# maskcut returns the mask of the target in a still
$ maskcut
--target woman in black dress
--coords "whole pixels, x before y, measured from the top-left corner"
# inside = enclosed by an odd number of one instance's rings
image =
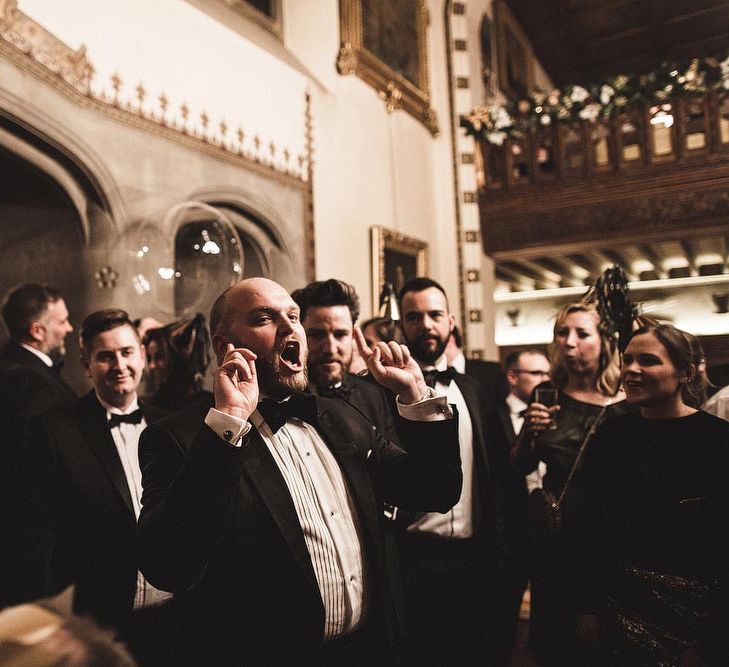
[[[690,336],[668,324],[643,327],[633,334],[624,355],[622,376],[628,402],[639,406],[639,413],[627,414],[605,423],[596,433],[575,483],[580,497],[576,527],[582,549],[580,584],[584,614],[579,617],[578,632],[582,639],[599,642],[611,665],[682,665],[729,664],[727,610],[724,586],[729,559],[729,483],[729,423],[696,409],[704,401],[704,381]]]
[[[546,462],[546,474],[542,481],[544,489],[559,497],[564,488],[585,437],[598,421],[602,422],[623,411],[623,396],[619,389],[620,378],[619,355],[615,340],[600,332],[598,315],[594,306],[576,303],[565,306],[557,313],[550,353],[552,385],[558,389],[558,407],[548,408],[534,401],[526,411],[524,425],[511,454],[519,471],[527,474],[535,469],[540,461]],[[580,660],[574,654],[575,626],[578,608],[574,580],[573,551],[564,534],[533,536],[529,565],[531,585],[530,644],[537,652],[541,665],[566,665]],[[531,533],[539,533],[539,526],[532,526]],[[556,420],[556,429],[549,428],[552,419]],[[530,501],[538,500],[539,491]],[[570,500],[568,491],[564,505]]]

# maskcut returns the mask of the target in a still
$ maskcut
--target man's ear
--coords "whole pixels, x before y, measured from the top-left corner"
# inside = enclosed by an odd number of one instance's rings
[[[224,357],[228,343],[230,342],[228,338],[218,333],[217,333],[212,336],[212,344],[219,366]]]
[[[509,369],[506,374],[508,384],[512,387],[516,386],[518,382],[518,375],[513,369]]]
[[[33,321],[30,325],[28,330],[28,334],[33,341],[38,342],[43,342],[45,339],[46,330],[44,326],[38,321]]]
[[[89,367],[89,362],[85,355],[81,354],[79,358],[80,358],[81,364],[84,369],[85,373],[86,376],[90,379],[91,379],[91,375]]]
[[[453,314],[449,313],[449,333],[452,333],[455,327],[455,318]]]
[[[146,349],[144,343],[140,344],[140,351],[142,359],[142,369],[145,369],[147,365],[146,353]]]

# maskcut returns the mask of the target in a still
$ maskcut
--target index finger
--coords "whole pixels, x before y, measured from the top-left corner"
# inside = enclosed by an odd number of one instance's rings
[[[353,331],[356,345],[360,354],[366,362],[372,354],[372,350],[367,343],[363,333],[360,327],[356,326]]]
[[[232,343],[228,343],[226,347],[226,351],[224,359],[227,359],[231,354],[235,353],[239,353],[245,359],[250,362],[250,361],[254,361],[257,359],[257,355],[252,351],[247,348],[242,347],[236,348]]]

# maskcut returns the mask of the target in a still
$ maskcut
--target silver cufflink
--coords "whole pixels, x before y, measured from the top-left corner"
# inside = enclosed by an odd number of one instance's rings
[[[227,430],[223,432],[223,437],[226,441],[230,441],[231,440],[233,436],[233,432],[231,430]]]

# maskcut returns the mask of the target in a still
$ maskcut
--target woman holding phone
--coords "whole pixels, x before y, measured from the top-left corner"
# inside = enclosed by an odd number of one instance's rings
[[[638,406],[640,412],[624,415],[604,424],[596,433],[576,480],[581,500],[577,517],[580,538],[582,573],[577,578],[582,595],[583,610],[578,627],[582,639],[600,643],[605,653],[603,663],[611,665],[680,665],[729,664],[726,581],[729,564],[729,485],[725,482],[729,463],[729,423],[697,409],[705,399],[705,381],[691,336],[668,324],[656,324],[637,329],[625,349],[622,374],[628,403]]]
[[[565,486],[587,436],[599,424],[625,410],[620,385],[619,353],[614,339],[600,332],[597,310],[591,305],[575,303],[563,307],[556,315],[552,342],[549,355],[552,366],[551,382],[540,385],[535,391],[535,399],[526,410],[524,424],[512,451],[512,458],[519,471],[527,474],[536,469],[540,461],[546,463],[546,473],[542,482],[544,490],[559,499],[564,490],[563,506],[569,507],[569,491]],[[531,525],[532,536],[530,574],[531,583],[530,644],[537,652],[540,662],[545,665],[566,665],[578,658],[573,654],[577,606],[576,593],[573,586],[575,565],[571,561],[572,550],[563,531],[550,534],[546,526]],[[556,393],[553,407],[536,400],[537,394],[541,400],[545,389],[554,389]],[[541,492],[537,491],[531,500],[540,500]]]

